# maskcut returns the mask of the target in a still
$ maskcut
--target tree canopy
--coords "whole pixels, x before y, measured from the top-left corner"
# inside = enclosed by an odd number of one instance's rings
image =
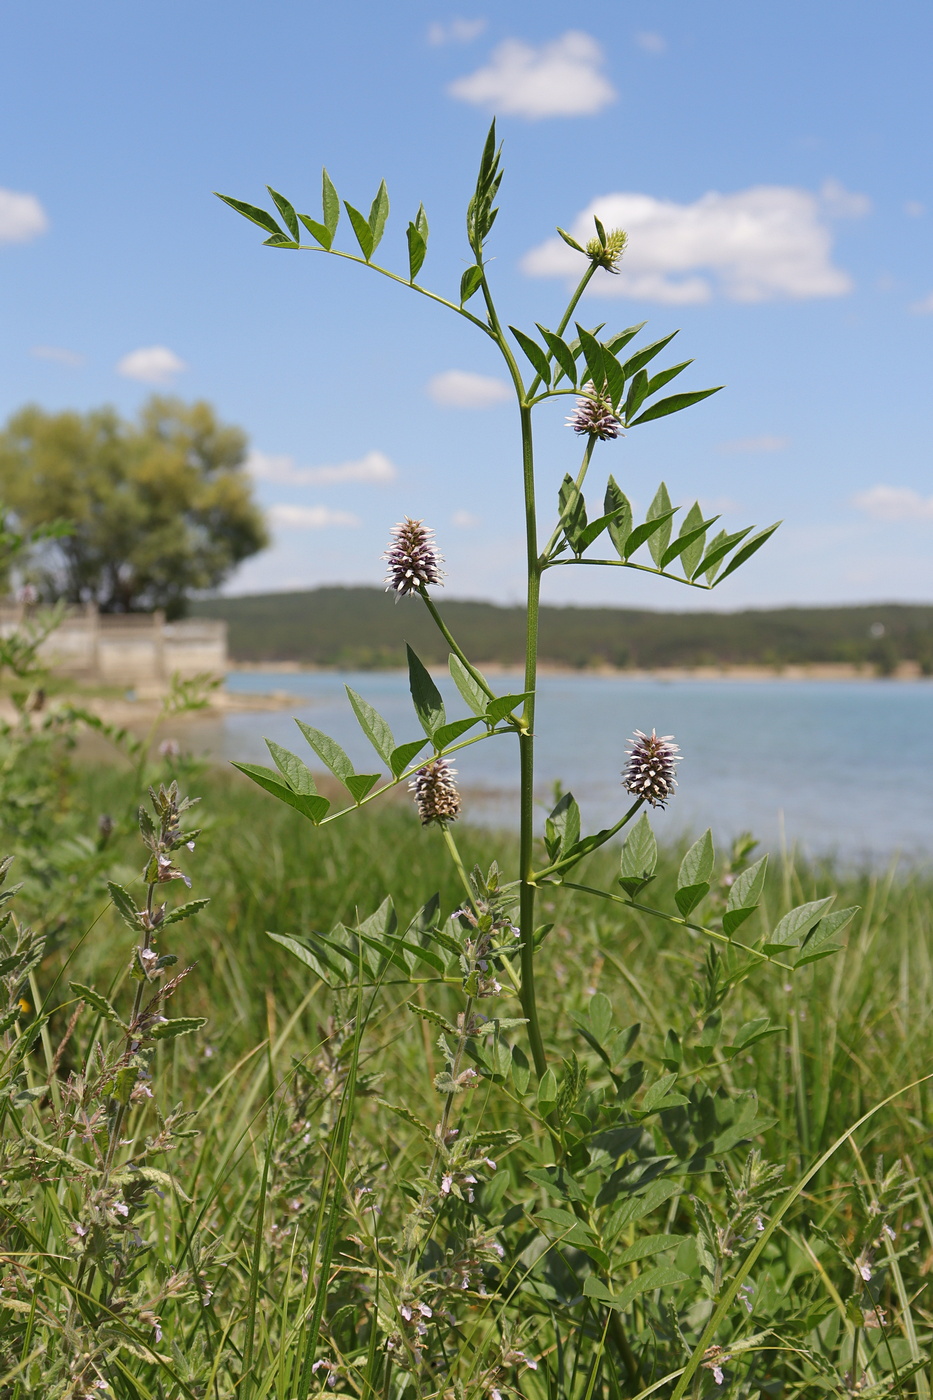
[[[219,422],[210,404],[155,396],[144,404],[135,423],[124,422],[112,408],[52,413],[30,404],[12,416],[0,436],[0,498],[23,530],[33,531],[61,518],[70,522],[68,535],[40,544],[31,557],[30,575],[45,595],[77,603],[95,602],[103,612],[128,612],[164,608],[170,617],[182,614],[189,594],[217,587],[240,562],[269,543],[263,520],[243,469],[248,440],[239,428]]]

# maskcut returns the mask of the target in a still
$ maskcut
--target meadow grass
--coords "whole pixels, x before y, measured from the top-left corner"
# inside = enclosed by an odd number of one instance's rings
[[[136,1356],[113,1363],[121,1396],[293,1396],[307,1393],[308,1323],[316,1296],[313,1268],[340,1213],[323,1314],[315,1323],[340,1388],[365,1396],[375,1390],[376,1360],[363,1365],[376,1330],[361,1312],[360,1279],[373,1283],[364,1245],[400,1224],[391,1202],[405,1203],[425,1166],[419,1133],[385,1101],[430,1124],[438,1116],[436,1029],[404,1006],[413,998],[452,1018],[462,1003],[456,988],[384,984],[377,993],[333,992],[266,933],[301,935],[370,914],[390,889],[403,927],[430,891],[438,890],[445,914],[463,900],[439,830],[423,830],[403,800],[359,813],[357,821],[317,830],[235,774],[199,769],[181,774],[184,786],[202,796],[202,835],[187,866],[210,907],[170,941],[184,963],[195,962],[169,1014],[207,1017],[203,1029],[158,1047],[151,1085],[163,1114],[179,1103],[196,1115],[165,1164],[183,1194],[173,1204],[170,1190],[151,1207],[150,1232],[158,1242],[142,1269],[196,1279],[194,1295],[160,1296],[157,1345],[142,1337]],[[790,859],[772,865],[762,917],[836,890],[839,904],[861,906],[840,953],[787,979],[767,963],[741,983],[727,1014],[734,1026],[768,1016],[776,1032],[727,1063],[718,1051],[709,1063],[733,1094],[755,1090],[764,1122],[755,1139],[766,1159],[786,1165],[788,1183],[872,1106],[933,1069],[933,882],[920,872],[847,875]],[[879,1336],[860,1329],[822,1239],[828,1230],[843,1244],[856,1229],[852,1184],[899,1158],[917,1184],[897,1223],[915,1248],[887,1279],[894,1323],[888,1349],[900,1365],[921,1354],[930,1318],[923,1285],[933,1262],[933,1155],[928,1134],[933,1092],[929,1083],[901,1096],[867,1125],[808,1186],[803,1207],[770,1242],[769,1268],[787,1294],[814,1290],[832,1305],[820,1324],[827,1347],[847,1345],[869,1378]],[[606,994],[620,1026],[641,1023],[637,1054],[653,1070],[664,1072],[668,1028],[687,1025],[708,950],[699,936],[578,896],[547,890],[542,915],[554,924],[539,950],[539,994],[552,1062],[594,1059],[578,1028],[594,993]],[[81,770],[69,802],[86,830],[99,812],[112,815],[115,830],[98,857],[97,886],[74,896],[89,932],[59,913],[55,949],[37,974],[37,995],[68,1003],[67,981],[97,986],[119,1008],[131,995],[127,972],[132,937],[109,908],[104,877],[139,889],[140,851],[133,813],[137,795],[123,772],[101,765]],[[37,1195],[27,1249],[49,1257],[44,1268],[47,1309],[62,1282],[50,1260],[65,1255],[72,1187],[62,1181]],[[597,1373],[566,1337],[557,1368],[510,1383],[478,1379],[476,1393],[503,1385],[530,1396],[592,1395]],[[522,1216],[536,1192],[526,1168],[549,1161],[547,1124],[540,1119],[529,1141],[501,1148],[498,1176]],[[518,859],[515,836],[462,825],[456,834],[467,866],[498,861],[510,879]],[[515,1086],[487,1083],[472,1096],[470,1111],[495,1132],[514,1126]],[[84,1071],[102,1029],[86,1009],[63,1055],[59,1075]],[[576,879],[609,889],[619,854],[606,849],[591,858]],[[528,1312],[523,1348],[547,1356],[545,1307],[539,1298]],[[656,1228],[689,1232],[687,1187],[664,1204]],[[491,1324],[480,1299],[473,1337],[451,1337],[451,1370]],[[660,899],[671,896],[681,851],[663,852],[657,882]],[[22,917],[43,923],[42,885],[31,880],[20,899]],[[7,1350],[9,1396],[41,1393]],[[62,1005],[44,1035],[47,1058],[64,1032],[72,1006]],[[720,1390],[705,1371],[702,1382],[718,1394],[808,1394],[807,1388]],[[899,1393],[928,1396],[925,1367]],[[599,1373],[599,1394],[635,1394],[609,1379]],[[376,1192],[385,1223],[366,1213],[369,1190]],[[29,1357],[33,1333],[16,1342]]]

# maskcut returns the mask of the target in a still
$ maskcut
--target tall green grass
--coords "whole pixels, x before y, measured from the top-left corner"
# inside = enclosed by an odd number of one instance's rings
[[[327,1372],[310,1370],[324,1342],[340,1392],[397,1394],[376,1343],[376,1317],[392,1317],[399,1304],[389,1277],[373,1271],[381,1237],[399,1228],[391,1201],[405,1204],[424,1165],[420,1135],[385,1100],[430,1124],[437,1119],[435,1030],[404,1008],[413,988],[386,980],[378,991],[334,993],[266,934],[301,934],[371,914],[386,889],[393,890],[403,926],[432,889],[447,912],[462,900],[439,832],[423,829],[403,802],[360,813],[357,822],[317,830],[234,775],[208,769],[182,778],[203,800],[203,833],[188,866],[211,905],[197,921],[173,928],[172,948],[194,966],[170,1014],[207,1017],[203,1030],[160,1047],[151,1082],[163,1113],[180,1103],[197,1115],[166,1164],[182,1194],[153,1201],[147,1232],[156,1243],[141,1268],[188,1275],[188,1286],[159,1307],[161,1341],[140,1337],[136,1353],[116,1349],[110,1375],[119,1396],[293,1397],[326,1390]],[[769,1016],[777,1033],[717,1070],[736,1094],[754,1089],[765,1122],[757,1143],[766,1159],[786,1165],[788,1185],[874,1104],[933,1071],[933,879],[919,872],[847,875],[789,859],[772,867],[764,916],[836,889],[840,904],[862,906],[841,953],[785,980],[773,965],[748,976],[728,1013],[735,1024]],[[824,1167],[768,1243],[765,1286],[787,1298],[820,1300],[814,1334],[828,1355],[850,1354],[872,1383],[928,1346],[931,1310],[925,1282],[933,1263],[933,1089],[928,1082],[895,1099]],[[663,1069],[666,1028],[682,1023],[708,953],[695,936],[596,903],[590,908],[555,888],[544,906],[553,926],[540,951],[539,995],[554,1061],[590,1055],[577,1026],[597,990],[609,997],[618,1025],[642,1024],[637,1053],[654,1069]],[[108,906],[104,878],[138,886],[141,864],[131,785],[117,769],[82,770],[71,800],[76,823],[90,831],[99,812],[116,822],[87,887],[73,896],[89,931],[66,927],[35,977],[37,996],[68,1003],[68,980],[96,985],[118,1008],[132,998],[127,969],[131,937]],[[8,1276],[42,1281],[12,1294],[33,1310],[13,1313],[13,1339],[5,1347],[3,1396],[41,1395],[52,1335],[42,1322],[61,1308],[74,1189],[66,1172],[35,1193],[28,1230],[7,1231]],[[860,1229],[854,1183],[871,1178],[877,1157],[901,1161],[916,1184],[898,1218],[897,1246],[908,1236],[915,1247],[890,1269],[888,1355],[847,1305],[845,1269],[831,1259],[827,1235],[845,1250]],[[564,1334],[544,1294],[528,1298],[525,1333],[514,1342],[541,1364],[516,1380],[477,1379],[473,1394],[513,1388],[536,1400],[636,1394],[600,1361],[613,1333]],[[747,1388],[722,1391],[705,1368],[691,1393],[815,1395],[813,1369],[785,1356],[780,1367],[766,1360]],[[548,1134],[542,1122],[529,1140],[502,1150],[498,1177],[520,1214],[536,1196],[527,1168],[548,1161]],[[514,872],[517,853],[513,836],[465,826],[457,835],[465,861]],[[470,1369],[492,1327],[491,1304],[476,1299],[473,1333],[449,1335],[449,1373]],[[102,1029],[85,1013],[62,1055],[60,1075],[81,1072]],[[514,1126],[509,1094],[486,1083],[471,1104],[493,1130]],[[687,1186],[660,1209],[655,1228],[691,1234]],[[41,880],[30,880],[19,901],[21,916],[41,925],[46,916]],[[608,888],[619,857],[607,851],[592,858],[581,879]],[[680,851],[667,851],[658,874],[661,900],[673,891]],[[45,1056],[55,1052],[71,1008],[62,1004],[44,1033]],[[452,1017],[461,1003],[454,992],[432,986],[428,1005]],[[927,1397],[926,1364],[898,1393]],[[28,1132],[36,1128],[27,1108],[19,1121]]]

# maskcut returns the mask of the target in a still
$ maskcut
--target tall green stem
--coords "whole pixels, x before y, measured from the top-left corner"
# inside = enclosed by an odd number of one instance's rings
[[[457,657],[486,695],[491,699],[495,699],[495,693],[482,675],[469,660],[452,635],[438,610],[427,592],[426,588],[422,587],[419,591],[419,595],[430,613],[434,621],[451,650]]]
[[[524,687],[527,696],[523,714],[525,726],[519,735],[520,757],[520,875],[521,1003],[527,1022],[529,1042],[536,1073],[540,1079],[548,1068],[537,1014],[534,974],[535,887],[534,880],[534,735],[541,570],[538,557],[534,467],[531,409],[524,403],[521,408],[521,419],[527,570],[526,652]]]

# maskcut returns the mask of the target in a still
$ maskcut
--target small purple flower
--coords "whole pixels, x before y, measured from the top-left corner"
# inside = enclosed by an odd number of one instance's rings
[[[566,420],[566,424],[577,433],[593,436],[603,441],[615,439],[621,435],[621,421],[613,411],[611,403],[601,395],[597,394],[591,381],[583,386],[585,393],[595,395],[578,399],[573,411]]]
[[[391,533],[394,538],[382,556],[387,561],[386,591],[394,591],[401,596],[420,592],[428,585],[440,585],[443,577],[442,556],[433,540],[434,531],[425,527],[422,521],[407,517],[393,528]]]
[[[644,798],[651,806],[664,807],[676,789],[676,764],[680,762],[678,745],[674,744],[672,735],[660,736],[653,730],[650,736],[637,729],[629,742],[629,754],[623,774],[623,787],[633,795]]]

